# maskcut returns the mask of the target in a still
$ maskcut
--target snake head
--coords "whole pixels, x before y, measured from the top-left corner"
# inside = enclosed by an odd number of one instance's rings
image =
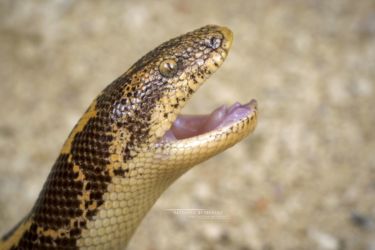
[[[116,128],[120,133],[125,145],[124,154],[125,161],[131,159],[130,152],[138,152],[148,146],[162,140],[163,137],[172,126],[181,110],[190,97],[202,84],[208,77],[218,69],[227,56],[232,43],[232,33],[228,28],[209,25],[172,39],[162,44],[144,56],[119,78],[106,88],[98,99],[97,111],[105,103],[111,103],[112,110],[110,118],[115,121]]]
[[[250,133],[255,127],[256,123],[257,109],[255,100],[243,105],[238,103],[231,106],[222,106],[207,115],[181,115],[180,113],[185,104],[197,90],[222,64],[227,56],[232,44],[233,34],[228,28],[213,25],[209,25],[172,39],[162,44],[144,56],[103,92],[105,97],[114,101],[111,119],[115,120],[117,133],[123,149],[114,151],[121,151],[127,168],[131,166],[137,170],[140,163],[145,170],[151,161],[163,162],[163,166],[179,166],[180,170],[176,171],[172,167],[166,174],[179,175],[190,167],[230,147]],[[147,164],[143,162],[139,163],[136,156],[146,154],[150,159]],[[97,102],[102,103],[100,96]]]

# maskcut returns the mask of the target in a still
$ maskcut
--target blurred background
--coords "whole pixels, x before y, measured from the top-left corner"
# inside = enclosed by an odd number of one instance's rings
[[[165,192],[140,226],[128,249],[236,249],[240,250],[305,249],[358,249],[375,250],[375,244],[375,97],[375,0],[308,0],[304,1],[254,0],[226,1],[222,0],[190,1],[177,0],[161,1],[26,1],[2,0],[0,6],[0,233],[4,233],[28,212],[35,200],[50,169],[71,129],[95,96],[107,85],[144,54],[164,41],[207,24],[226,25],[234,31],[235,39],[229,56],[222,68],[197,92],[183,113],[205,113],[224,103],[245,102],[255,97],[258,101],[260,112],[258,127],[253,135],[229,150],[190,171]],[[194,209],[216,211],[220,217],[192,216],[177,214],[167,209]]]

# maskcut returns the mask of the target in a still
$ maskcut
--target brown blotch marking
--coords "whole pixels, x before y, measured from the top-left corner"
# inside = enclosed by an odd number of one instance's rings
[[[24,234],[29,230],[31,225],[32,225],[32,221],[31,220],[26,218],[19,223],[4,237],[1,239],[5,241],[3,243],[2,241],[0,246],[4,249],[19,249],[20,244],[20,240],[22,239]],[[31,238],[35,238],[35,235],[34,237]]]
[[[65,234],[66,229],[62,228],[57,230],[45,229],[37,225],[36,222],[31,222],[29,228],[24,232],[17,245],[14,245],[11,249],[60,249],[64,248],[65,249],[78,249],[76,245],[76,238],[69,236]]]
[[[86,223],[74,223],[74,221],[82,221],[81,216],[87,216],[87,219],[91,219],[96,213],[98,205],[103,203],[102,196],[106,190],[107,185],[111,180],[106,170],[109,154],[108,149],[111,143],[112,137],[106,133],[111,131],[110,121],[104,117],[98,117],[98,113],[96,116],[84,121],[85,125],[77,125],[73,131],[74,139],[66,143],[64,148],[70,147],[70,154],[61,154],[54,165],[39,197],[32,211],[32,217],[38,224],[32,224],[43,229],[44,237],[39,233],[36,241],[33,227],[24,233],[19,242],[19,247],[30,248],[37,248],[41,246],[74,247],[81,231],[80,225],[86,225]],[[87,183],[92,183],[88,186],[97,187],[98,190],[91,190],[91,192],[96,192],[95,201],[88,206],[89,211],[83,211],[79,204],[90,201],[90,197],[85,201],[84,196],[91,195],[88,193],[84,194],[84,187],[88,185]],[[71,228],[68,238],[45,236],[48,230],[57,230],[60,228]],[[96,182],[102,183],[104,185],[92,185]]]
[[[115,175],[118,176],[126,177],[127,173],[128,175],[129,169],[125,169],[119,168],[117,169],[115,169],[114,172]]]
[[[82,213],[77,205],[80,203],[79,196],[82,192],[83,184],[81,180],[75,180],[76,173],[73,170],[73,163],[68,160],[69,156],[62,153],[58,158],[53,168],[52,169],[40,195],[33,209],[33,219],[38,222],[38,226],[45,228],[57,230],[61,226],[68,226],[70,222],[68,221],[72,218],[80,216]]]
[[[84,114],[80,119],[79,121],[75,126],[68,137],[68,138],[64,144],[62,150],[61,149],[61,154],[69,154],[71,150],[71,145],[73,140],[78,132],[82,131],[84,127],[89,119],[96,116],[95,103],[95,101],[94,101],[87,110]]]

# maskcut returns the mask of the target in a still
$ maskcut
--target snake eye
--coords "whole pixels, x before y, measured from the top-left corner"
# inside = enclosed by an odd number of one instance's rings
[[[159,70],[161,74],[165,77],[170,78],[174,76],[177,72],[178,68],[177,62],[174,60],[169,59],[162,61],[159,66]]]

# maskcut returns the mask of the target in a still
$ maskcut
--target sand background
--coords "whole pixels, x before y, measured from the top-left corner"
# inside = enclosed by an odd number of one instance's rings
[[[241,250],[302,249],[358,249],[375,250],[375,244],[375,95],[375,0],[335,0],[281,1],[277,0],[233,1],[216,0],[196,1],[24,1],[2,0],[0,6],[0,234],[5,232],[30,209],[63,143],[73,126],[94,97],[108,84],[145,53],[166,40],[209,23],[229,26],[234,31],[235,39],[230,55],[223,66],[192,99],[183,112],[207,112],[221,104],[257,98],[260,110],[259,125],[254,135],[222,154],[195,168],[180,179],[162,196],[139,228],[128,249],[237,249]],[[191,218],[185,215],[178,215],[166,210],[171,208],[198,208],[220,213],[225,219]]]

